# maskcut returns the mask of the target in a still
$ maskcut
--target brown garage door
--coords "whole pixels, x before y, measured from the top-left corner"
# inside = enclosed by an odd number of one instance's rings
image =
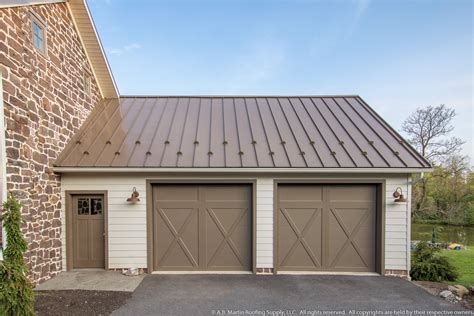
[[[277,217],[278,229],[278,247],[277,251],[278,269],[282,271],[333,271],[372,272],[376,270],[377,237],[376,228],[376,187],[372,185],[305,185],[284,184],[278,186],[278,213]]]
[[[167,184],[153,186],[154,205],[153,216],[153,266],[154,270],[190,270],[201,271],[212,270],[232,271],[251,270],[252,255],[252,230],[251,185],[181,185]]]

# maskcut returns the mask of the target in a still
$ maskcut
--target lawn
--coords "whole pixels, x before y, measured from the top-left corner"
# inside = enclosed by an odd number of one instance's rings
[[[456,281],[451,283],[460,284],[469,287],[474,285],[474,246],[469,249],[460,251],[446,250],[441,251],[441,255],[447,257],[453,265],[455,265],[459,273],[459,277]]]

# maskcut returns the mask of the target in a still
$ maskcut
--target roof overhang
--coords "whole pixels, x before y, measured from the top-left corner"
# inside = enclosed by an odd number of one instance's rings
[[[119,98],[119,93],[114,78],[103,48],[87,4],[86,0],[68,0],[67,5],[72,15],[73,21],[85,50],[86,55],[98,84],[100,92],[103,98]]]
[[[433,168],[135,168],[131,167],[125,168],[119,168],[107,167],[103,168],[97,167],[93,167],[89,168],[85,167],[54,167],[53,170],[58,173],[310,173],[314,174],[323,173],[336,173],[341,174],[345,173],[362,174],[372,174],[376,173],[381,174],[397,174],[420,173],[433,171]]]

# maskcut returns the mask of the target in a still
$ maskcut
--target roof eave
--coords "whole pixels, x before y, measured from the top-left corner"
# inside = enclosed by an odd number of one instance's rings
[[[171,172],[182,173],[264,173],[311,173],[315,174],[322,173],[354,173],[358,174],[367,173],[371,174],[375,173],[384,174],[396,174],[419,173],[429,172],[433,171],[433,168],[421,168],[417,167],[413,168],[270,168],[211,168],[181,168],[183,167],[175,168],[137,167],[54,167],[53,171],[57,173],[167,173]]]

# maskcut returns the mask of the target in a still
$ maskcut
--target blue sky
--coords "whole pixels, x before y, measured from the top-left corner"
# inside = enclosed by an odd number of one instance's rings
[[[399,128],[404,118],[419,106],[445,104],[457,110],[455,135],[467,140],[463,153],[469,155],[474,164],[473,57],[473,3],[469,1],[367,1],[297,1],[234,1],[230,0],[212,1],[162,1],[88,0],[89,5],[96,25],[121,94],[128,95],[209,95],[242,94],[246,95],[359,94],[395,128]]]

